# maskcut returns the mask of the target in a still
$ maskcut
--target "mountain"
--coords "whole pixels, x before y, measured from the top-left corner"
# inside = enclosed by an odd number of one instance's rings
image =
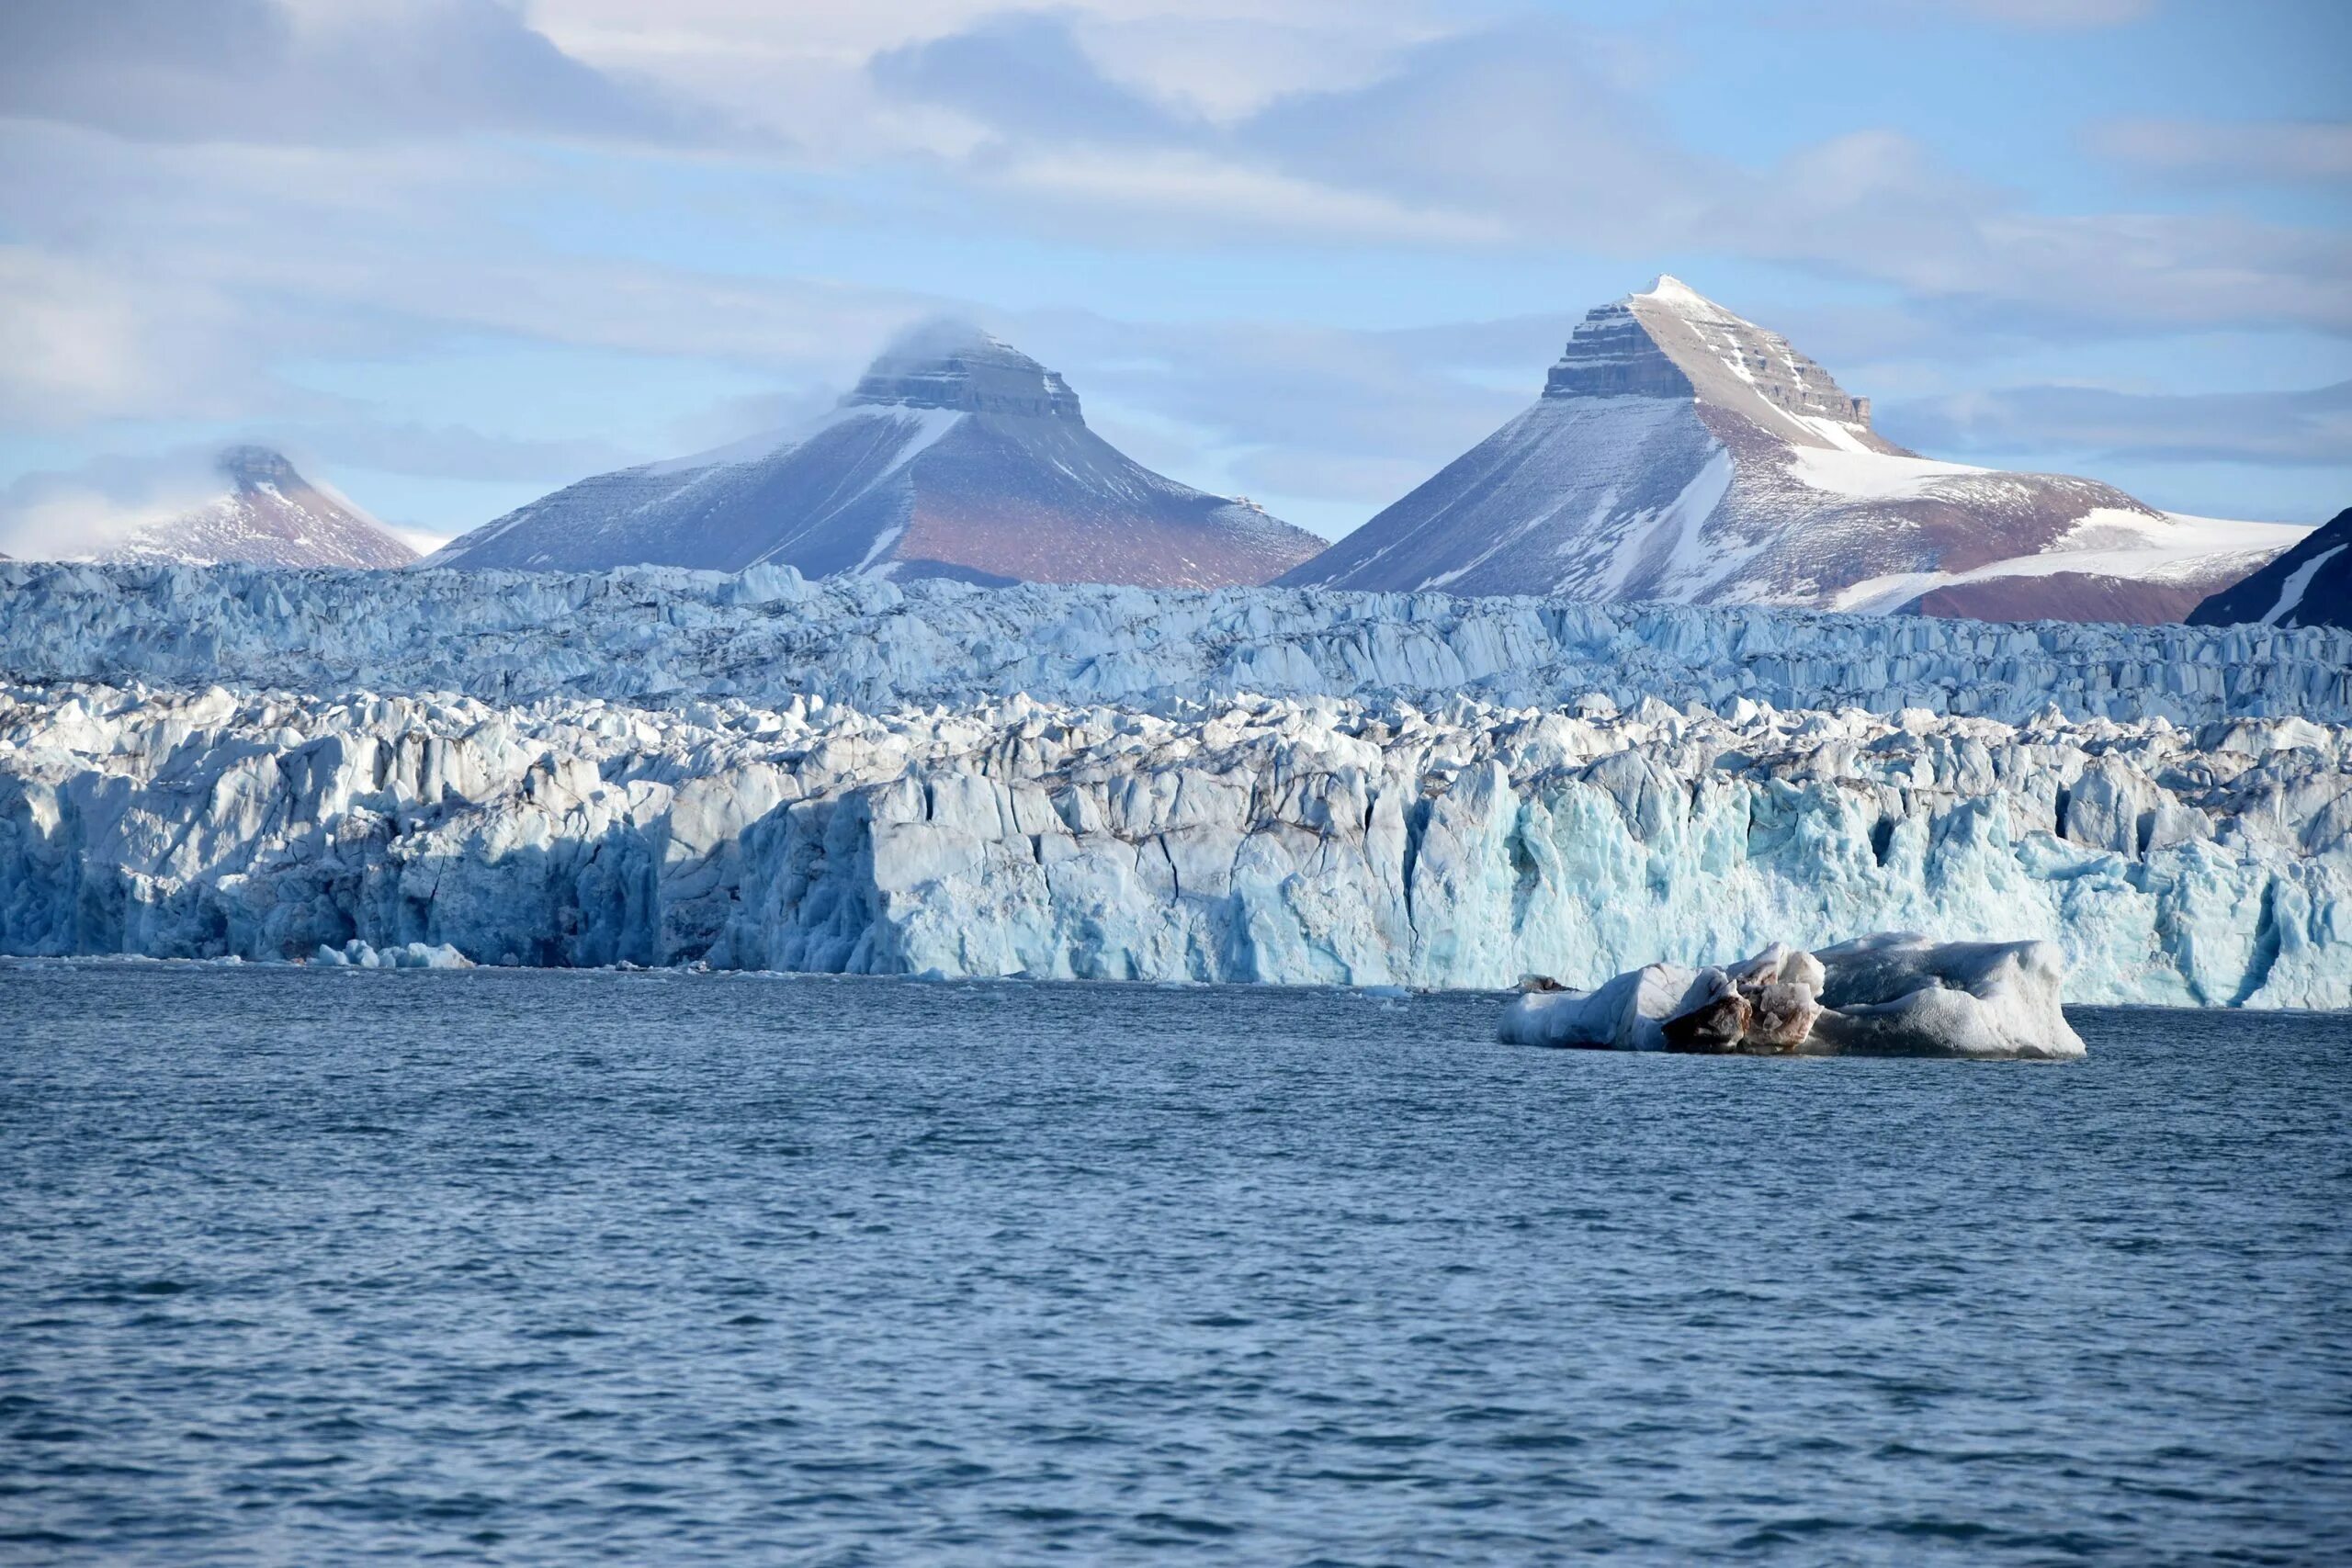
[[[2347,509],[2256,572],[2204,600],[2187,618],[2193,625],[2256,624],[2290,626],[2352,626],[2352,509]]]
[[[808,577],[877,569],[894,576],[1201,587],[1261,583],[1317,552],[1324,541],[1274,519],[1249,502],[1207,494],[1144,468],[1088,429],[1076,396],[1059,375],[982,332],[951,326],[931,330],[883,355],[835,409],[808,426],[695,456],[590,478],[519,509],[444,547],[426,564],[459,568],[599,569],[640,561],[735,571],[763,562],[794,566]]]
[[[281,568],[399,568],[414,561],[417,553],[346,501],[310,483],[279,452],[259,446],[236,446],[220,452],[214,468],[229,486],[225,493],[194,509],[141,527],[94,554],[97,559],[208,565],[234,562]]]
[[[1728,604],[1760,603],[1860,611],[1910,610],[1990,619],[2178,620],[2207,593],[2295,544],[2304,529],[2170,516],[2086,478],[2005,472],[1926,459],[1873,431],[1870,407],[1780,335],[1742,319],[1669,276],[1648,290],[1592,310],[1576,329],[1536,403],[1406,497],[1281,581],[1283,584]]]

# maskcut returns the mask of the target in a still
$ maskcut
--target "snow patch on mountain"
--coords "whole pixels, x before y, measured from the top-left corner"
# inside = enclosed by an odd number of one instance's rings
[[[2278,599],[2260,616],[2259,625],[2275,626],[2301,608],[2313,579],[2332,562],[2352,547],[2336,545],[2312,557],[2299,566],[2281,582]]]
[[[1806,487],[1827,494],[1858,501],[1908,500],[1929,494],[1939,481],[1956,477],[1985,475],[1995,470],[1920,457],[1843,448],[1797,447],[1791,451],[1788,471]]]
[[[2352,626],[2352,510],[2347,510],[2308,536],[2293,548],[2202,602],[2188,618],[2202,626],[2246,622],[2282,626]]]
[[[2194,597],[2217,575],[2227,577],[2247,573],[2298,544],[2310,530],[2296,525],[2238,522],[2167,513],[2154,521],[2135,512],[2101,508],[2086,513],[2041,553],[1996,561],[1962,571],[1905,573],[1866,580],[1839,592],[1832,603],[1838,610],[1871,613],[1897,609],[1939,589],[2001,579],[2075,573],[2177,587]]]

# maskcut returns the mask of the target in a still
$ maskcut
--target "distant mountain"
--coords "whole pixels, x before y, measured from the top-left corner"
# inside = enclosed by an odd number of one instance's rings
[[[349,502],[312,485],[279,453],[260,446],[236,446],[222,450],[214,466],[228,488],[222,495],[178,516],[145,525],[94,554],[98,560],[165,561],[196,565],[241,563],[286,568],[399,568],[414,561],[417,553]]]
[[[1320,550],[1324,542],[1242,500],[1210,495],[1144,468],[1090,431],[1064,378],[1005,344],[969,328],[928,332],[880,357],[836,408],[808,426],[695,456],[586,479],[481,527],[427,558],[430,567],[597,569],[641,561],[736,571],[758,562],[790,564],[810,577],[861,570],[991,581],[1023,581],[1202,587],[1263,582]]]
[[[2193,624],[2352,626],[2352,509],[2347,509],[2255,573],[2205,599],[2187,618]]]
[[[2164,514],[2102,482],[2065,476],[2010,473],[1929,460],[1889,442],[1871,428],[1871,408],[1781,336],[1730,312],[1672,277],[1589,313],[1575,331],[1538,401],[1476,447],[1282,581],[1287,584],[1726,604],[1758,603],[1863,611],[1911,610],[1991,619],[2177,620],[2209,592],[2294,545],[2306,531],[2287,525],[2218,522]]]

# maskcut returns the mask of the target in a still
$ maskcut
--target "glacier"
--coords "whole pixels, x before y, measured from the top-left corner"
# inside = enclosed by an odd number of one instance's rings
[[[503,704],[591,696],[655,705],[727,696],[770,707],[818,697],[880,714],[908,705],[964,705],[1013,696],[1161,711],[1236,694],[1399,700],[1428,708],[1461,697],[1512,707],[1659,702],[1718,709],[1743,699],[1781,708],[1918,709],[2020,723],[2051,707],[2070,717],[2189,725],[2261,716],[2352,723],[2352,629],[2021,623],[1634,603],[1255,588],[1190,591],[1037,584],[987,589],[948,581],[805,580],[792,568],[759,567],[736,575],[652,567],[589,573],[311,570],[0,562],[0,672],[20,681],[91,681],[312,692],[454,693]]]
[[[1772,936],[1815,949],[1865,931],[1904,927],[1943,940],[2049,941],[2064,953],[2071,1001],[2309,1007],[2352,1006],[2352,729],[2300,716],[2071,718],[2051,703],[2022,721],[1904,708],[1609,701],[1518,705],[1473,697],[1236,695],[1139,705],[1017,695],[876,708],[801,693],[777,705],[732,694],[519,697],[23,677],[0,688],[0,953],[266,960],[446,949],[474,964],[679,965],[891,974],[1499,988],[1536,973],[1583,987],[1659,959],[1696,966]],[[108,645],[221,668],[235,619]],[[214,576],[208,582],[298,601],[352,582]],[[649,647],[689,627],[641,612],[633,621]],[[1,639],[13,649],[41,637],[12,604]],[[724,585],[691,585],[710,616]],[[1167,649],[1170,664],[1222,655]],[[360,641],[400,630],[344,625]],[[1078,594],[1065,609],[1125,604]]]

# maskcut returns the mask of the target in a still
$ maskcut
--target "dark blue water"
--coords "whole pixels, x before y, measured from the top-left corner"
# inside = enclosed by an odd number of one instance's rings
[[[2340,1557],[2352,1530],[2352,1019],[2084,1012],[2092,1061],[2064,1066],[1656,1058],[1544,1053],[1492,1043],[1493,998],[1375,1002],[1338,993],[640,976],[15,966],[0,978],[0,1557],[25,1562],[1128,1562],[1485,1563],[1615,1552],[1634,1561],[2278,1562]]]

